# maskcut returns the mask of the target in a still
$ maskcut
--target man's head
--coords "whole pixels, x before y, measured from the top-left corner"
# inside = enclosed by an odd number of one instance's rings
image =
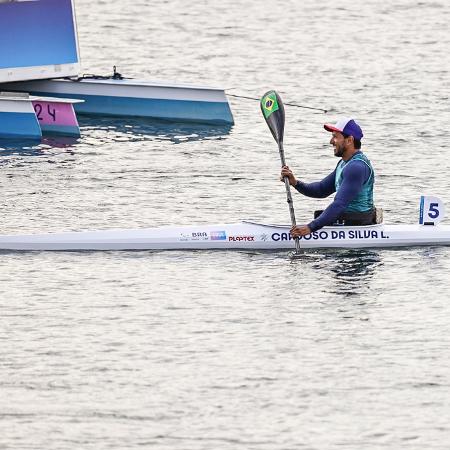
[[[356,123],[354,119],[348,118],[340,118],[334,125],[328,124],[324,125],[325,130],[333,133],[330,142],[334,147],[334,155],[341,158],[346,152],[350,154],[354,153],[355,150],[359,150],[361,147],[361,139],[363,136],[362,128]]]

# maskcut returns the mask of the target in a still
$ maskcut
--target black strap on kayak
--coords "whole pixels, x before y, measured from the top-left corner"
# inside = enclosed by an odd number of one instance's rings
[[[332,225],[357,226],[364,226],[378,224],[382,223],[383,217],[383,212],[381,208],[374,208],[368,211],[362,212],[345,212],[340,215]],[[314,219],[317,219],[323,212],[323,210],[315,210],[314,213]]]

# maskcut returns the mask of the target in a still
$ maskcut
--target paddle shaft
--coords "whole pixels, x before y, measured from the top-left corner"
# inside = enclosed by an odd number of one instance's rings
[[[283,102],[277,92],[272,90],[265,93],[261,99],[260,106],[266,122],[274,138],[278,145],[282,166],[286,166],[283,144],[285,117]],[[287,198],[290,214],[292,227],[296,226],[296,222],[291,193],[289,179],[288,177],[284,177]],[[294,238],[296,250],[292,257],[297,257],[301,256],[299,237]]]
[[[290,186],[289,177],[285,176],[284,179],[286,191],[287,201],[289,209],[292,227],[296,226],[296,221],[294,208],[293,203]],[[279,151],[281,162],[282,167],[287,165],[286,164],[284,153],[283,141],[278,142]],[[294,238],[295,242],[296,252],[297,254],[301,253],[299,237]]]

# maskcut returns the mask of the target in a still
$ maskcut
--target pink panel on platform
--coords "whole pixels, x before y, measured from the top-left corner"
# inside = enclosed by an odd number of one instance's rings
[[[49,102],[33,100],[35,101],[32,101],[35,112],[39,122],[41,125],[70,126],[79,127],[72,103]]]

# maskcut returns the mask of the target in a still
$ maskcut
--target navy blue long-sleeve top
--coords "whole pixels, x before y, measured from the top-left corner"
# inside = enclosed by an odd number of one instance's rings
[[[342,182],[335,196],[334,200],[323,212],[319,217],[308,224],[311,231],[315,231],[325,226],[330,225],[336,221],[340,214],[342,214],[349,204],[358,194],[361,190],[365,182],[369,179],[371,172],[368,166],[363,161],[355,160],[343,168],[342,175]],[[335,186],[336,169],[319,182],[305,183],[298,181],[295,187],[296,190],[306,196],[314,198],[323,198],[327,197],[336,191]]]

